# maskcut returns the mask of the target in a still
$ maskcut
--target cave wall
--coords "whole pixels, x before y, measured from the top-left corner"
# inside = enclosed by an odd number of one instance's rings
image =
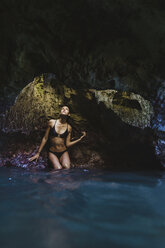
[[[42,0],[2,0],[0,6],[0,28],[1,32],[0,39],[0,72],[1,94],[6,96],[14,94],[12,99],[29,82],[37,75],[46,72],[55,73],[59,80],[72,87],[78,88],[91,87],[99,89],[112,88],[128,90],[138,93],[148,98],[154,97],[156,89],[159,83],[157,78],[163,78],[165,73],[164,69],[165,39],[165,34],[164,30],[165,22],[164,14],[165,10],[165,4],[163,0],[156,1],[144,0],[129,0],[125,1],[121,0],[69,0],[50,0],[46,1]]]

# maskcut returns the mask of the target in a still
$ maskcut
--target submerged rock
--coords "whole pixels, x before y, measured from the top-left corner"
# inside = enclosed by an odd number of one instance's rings
[[[30,157],[35,153],[39,146],[49,119],[57,118],[62,105],[68,105],[70,109],[71,115],[70,123],[73,128],[73,139],[79,137],[82,131],[87,130],[87,136],[79,143],[69,149],[72,165],[74,167],[93,167],[100,166],[113,169],[128,169],[162,168],[154,153],[153,140],[153,134],[150,128],[150,121],[153,114],[153,110],[150,103],[139,95],[133,93],[119,92],[114,90],[76,89],[70,88],[60,82],[51,74],[44,74],[37,77],[22,90],[16,99],[14,105],[5,114],[2,119],[2,131],[8,133],[8,142],[4,143],[2,155],[7,156],[6,151],[10,151],[11,155],[9,164],[19,165],[23,163],[22,167],[29,167],[35,163],[28,163],[28,157]],[[44,168],[48,165],[47,152],[49,145],[49,140],[43,149],[38,166]]]

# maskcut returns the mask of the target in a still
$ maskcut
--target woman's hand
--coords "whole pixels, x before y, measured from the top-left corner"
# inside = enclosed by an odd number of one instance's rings
[[[81,139],[86,136],[86,132],[85,131],[81,132],[84,134],[79,138]]]
[[[40,155],[38,152],[37,154],[36,154],[32,157],[28,159],[30,162],[31,162],[36,159],[36,163]]]

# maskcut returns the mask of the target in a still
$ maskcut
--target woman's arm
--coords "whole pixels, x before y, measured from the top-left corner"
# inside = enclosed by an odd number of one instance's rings
[[[50,130],[50,126],[48,126],[45,133],[44,137],[43,137],[39,148],[37,153],[39,153],[40,154],[42,150],[48,139],[49,132]]]
[[[71,134],[72,128],[73,127],[69,126],[69,133],[67,137],[66,138],[66,146],[69,147],[79,142],[80,140],[81,142],[81,140],[85,135],[86,137],[86,132],[82,132],[83,134],[79,139],[72,141],[71,140]]]
[[[45,133],[44,137],[43,137],[37,153],[32,157],[30,158],[29,159],[30,162],[34,160],[35,158],[36,160],[37,161],[42,150],[48,139],[48,137],[51,125],[52,120],[49,120],[48,122],[48,126],[45,132]]]

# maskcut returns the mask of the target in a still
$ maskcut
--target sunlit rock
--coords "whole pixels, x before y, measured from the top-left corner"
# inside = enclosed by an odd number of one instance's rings
[[[122,120],[123,121],[131,125],[142,128],[149,127],[150,127],[151,120],[154,114],[152,105],[151,104],[148,100],[146,100],[141,96],[137,94],[124,92],[117,92],[116,90],[112,90],[108,89],[109,90],[91,90],[89,91],[94,92],[98,102],[103,102],[107,108],[113,110]]]

